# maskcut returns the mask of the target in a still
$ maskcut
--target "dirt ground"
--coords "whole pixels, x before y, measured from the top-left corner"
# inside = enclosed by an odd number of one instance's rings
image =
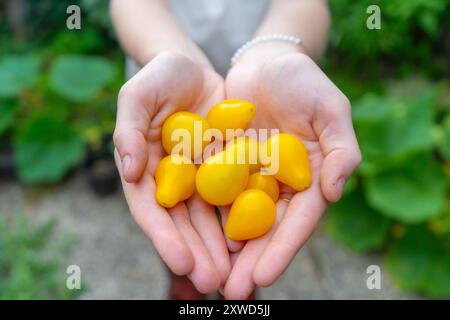
[[[26,189],[15,182],[0,182],[0,214],[12,214],[23,211],[33,220],[41,221],[51,218],[57,219],[57,234],[73,234],[77,240],[71,252],[65,260],[68,266],[74,264],[80,266],[82,278],[87,287],[81,299],[165,299],[168,285],[166,271],[150,242],[133,222],[121,191],[112,196],[100,198],[91,191],[82,175],[76,174],[65,182],[55,187],[35,189]],[[383,263],[378,255],[358,255],[336,244],[319,229],[297,256],[287,271],[274,286],[259,290],[259,298],[264,299],[399,299],[418,298],[413,295],[401,292],[393,285],[384,269]],[[380,290],[368,290],[366,283],[368,275],[365,271],[369,265],[380,265],[382,278]]]

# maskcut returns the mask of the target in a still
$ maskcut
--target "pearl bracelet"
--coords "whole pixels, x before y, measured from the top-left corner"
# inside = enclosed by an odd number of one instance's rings
[[[236,51],[232,57],[230,63],[230,67],[232,67],[236,62],[241,55],[250,48],[257,44],[270,41],[282,41],[286,42],[291,43],[297,46],[301,44],[301,39],[293,36],[282,34],[270,34],[268,35],[260,36],[253,39],[247,42]]]

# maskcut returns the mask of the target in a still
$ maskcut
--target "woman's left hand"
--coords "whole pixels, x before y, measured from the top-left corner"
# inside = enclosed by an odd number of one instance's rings
[[[224,289],[225,297],[231,299],[244,299],[251,293],[256,285],[269,286],[285,271],[297,252],[311,235],[325,209],[328,201],[334,202],[340,199],[346,181],[361,161],[361,156],[351,121],[351,105],[346,97],[308,56],[289,47],[283,48],[272,51],[260,45],[244,55],[230,71],[226,79],[226,94],[228,98],[247,100],[255,104],[257,108],[256,115],[249,127],[256,128],[276,128],[283,132],[291,133],[301,139],[308,150],[313,179],[313,183],[307,190],[297,193],[283,187],[277,205],[277,216],[276,223],[269,233],[259,238],[242,243],[228,241],[232,255],[233,267]]]

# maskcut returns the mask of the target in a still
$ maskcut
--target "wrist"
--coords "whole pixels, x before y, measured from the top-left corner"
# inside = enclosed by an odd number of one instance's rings
[[[193,48],[186,47],[184,48],[168,46],[164,46],[157,48],[153,47],[144,49],[141,54],[138,58],[138,62],[143,66],[149,62],[154,58],[160,54],[165,52],[169,52],[187,57],[202,68],[207,69],[211,69],[213,68],[211,64],[205,55],[201,51],[201,50],[195,47]]]
[[[306,54],[306,51],[302,45],[298,45],[291,43],[287,42],[273,41],[257,44],[249,48],[244,52],[242,54],[233,65],[233,68],[239,66],[248,65],[252,65],[256,67],[260,66],[271,60],[283,55],[294,53]]]

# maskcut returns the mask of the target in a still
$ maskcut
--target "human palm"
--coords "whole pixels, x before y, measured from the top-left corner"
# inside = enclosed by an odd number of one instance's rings
[[[226,93],[229,98],[248,100],[256,104],[257,112],[250,126],[254,128],[275,128],[283,132],[288,132],[300,138],[308,150],[313,179],[311,187],[304,191],[297,193],[286,186],[282,186],[280,198],[277,203],[277,217],[275,225],[270,232],[262,237],[242,243],[238,243],[228,240],[229,250],[234,251],[232,255],[233,267],[224,290],[226,298],[246,298],[256,285],[267,286],[273,283],[285,270],[297,252],[312,233],[326,207],[327,201],[337,201],[341,194],[345,181],[360,161],[360,154],[351,123],[350,104],[346,98],[309,57],[299,53],[288,53],[260,63],[255,61],[239,64],[231,70],[226,79]]]
[[[163,53],[156,57],[123,86],[119,95],[117,121],[114,139],[116,150],[116,160],[122,180],[124,192],[131,211],[137,223],[151,240],[164,261],[175,274],[188,275],[200,292],[212,292],[225,284],[225,294],[227,298],[246,298],[256,285],[271,285],[285,269],[295,254],[310,235],[326,206],[326,200],[335,201],[339,199],[343,186],[342,180],[348,177],[361,159],[351,123],[349,103],[345,97],[307,56],[300,54],[287,54],[260,64],[257,60],[234,67],[225,82],[211,68],[201,67],[185,57],[175,54]],[[214,213],[214,208],[205,202],[197,195],[171,209],[167,210],[158,205],[155,199],[155,187],[154,174],[156,166],[164,155],[160,141],[161,126],[168,116],[177,111],[186,110],[205,115],[210,108],[225,97],[225,88],[227,97],[252,101],[257,107],[257,113],[250,126],[257,128],[276,128],[293,134],[302,139],[308,149],[313,176],[313,185],[304,192],[296,193],[284,186],[277,207],[277,219],[275,227],[267,235],[243,244],[227,240],[230,257],[221,228]],[[227,215],[226,208],[221,208],[223,221]],[[234,264],[230,275],[230,260]]]
[[[152,242],[163,260],[175,274],[188,276],[200,292],[215,292],[227,279],[230,268],[229,256],[222,231],[215,215],[214,208],[202,200],[198,195],[167,210],[157,204],[155,197],[155,187],[154,174],[157,164],[165,156],[160,141],[161,127],[165,119],[174,112],[184,110],[198,113],[204,115],[211,106],[224,99],[223,79],[210,69],[199,66],[186,57],[170,53],[163,53],[155,58],[124,85],[119,93],[117,121],[114,139],[116,150],[116,161],[122,180],[123,189],[131,212],[135,220]]]

